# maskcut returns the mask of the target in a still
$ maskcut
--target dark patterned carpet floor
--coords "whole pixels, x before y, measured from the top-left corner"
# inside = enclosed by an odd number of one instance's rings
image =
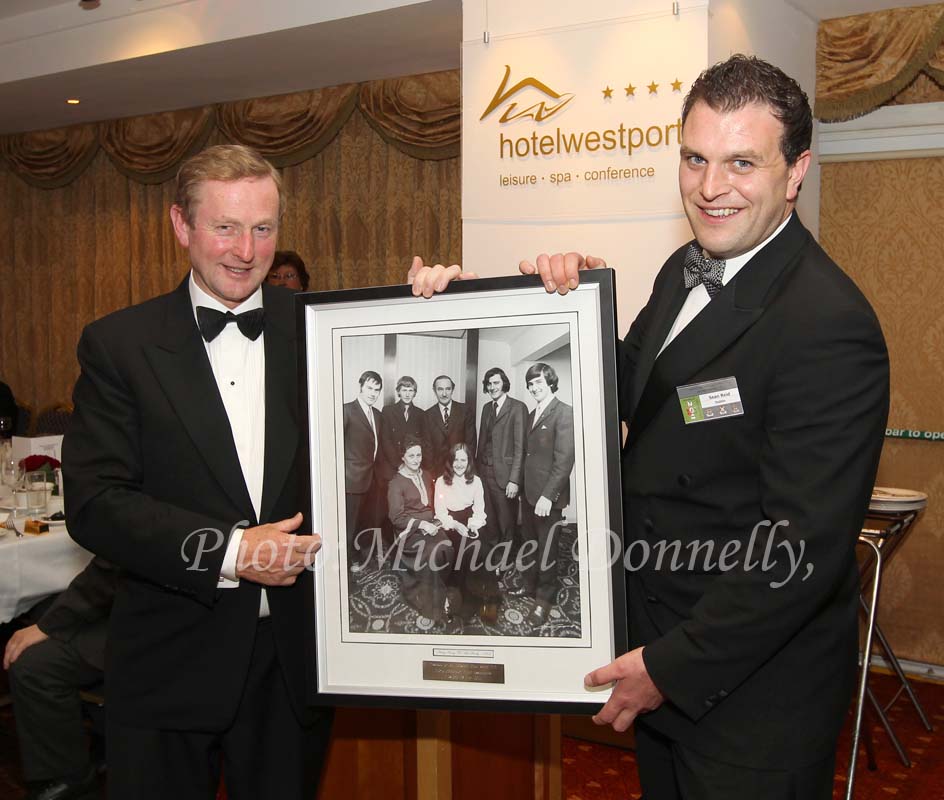
[[[513,636],[580,637],[580,591],[577,565],[572,556],[575,534],[572,529],[563,528],[559,537],[558,556],[558,575],[559,587],[556,602],[549,611],[547,622],[534,630],[526,621],[535,604],[531,598],[503,595],[495,623],[486,623],[477,615],[465,618],[456,614],[449,620],[434,621],[422,615],[404,599],[400,586],[400,578],[390,559],[370,560],[362,571],[351,576],[351,590],[349,608],[351,630],[358,633],[379,633]],[[521,578],[513,567],[503,579],[510,590],[520,588]]]

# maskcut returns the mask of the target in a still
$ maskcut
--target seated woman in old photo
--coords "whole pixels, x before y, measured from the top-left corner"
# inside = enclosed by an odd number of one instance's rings
[[[449,616],[456,610],[460,598],[454,590],[447,604],[447,582],[452,574],[455,555],[452,542],[435,515],[433,483],[428,473],[421,469],[423,455],[421,442],[413,437],[407,437],[401,447],[401,462],[396,473],[388,484],[388,511],[397,541],[397,555],[394,567],[400,572],[403,597],[423,616],[437,622]]]

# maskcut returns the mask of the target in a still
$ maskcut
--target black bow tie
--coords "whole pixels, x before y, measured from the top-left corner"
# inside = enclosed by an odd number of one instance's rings
[[[196,311],[199,330],[206,342],[210,342],[218,336],[229,322],[235,322],[241,333],[249,339],[255,341],[261,335],[264,325],[264,308],[253,309],[237,315],[230,311],[224,312],[198,305]]]
[[[726,261],[712,258],[705,256],[701,247],[696,243],[691,243],[685,255],[683,271],[685,287],[691,289],[698,285],[703,283],[711,299],[723,288],[722,280]]]

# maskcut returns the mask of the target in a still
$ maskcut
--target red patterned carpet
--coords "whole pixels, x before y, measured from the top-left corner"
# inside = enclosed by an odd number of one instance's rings
[[[944,797],[944,732],[944,683],[915,682],[916,690],[935,728],[931,734],[925,731],[907,700],[899,697],[891,711],[892,722],[913,762],[911,769],[903,767],[877,720],[866,718],[873,735],[878,768],[874,773],[869,771],[861,754],[856,781],[856,800],[937,800]],[[633,752],[565,737],[563,747],[563,766],[564,800],[634,800],[641,797]],[[21,800],[24,795],[12,709],[0,707],[0,800]],[[844,798],[849,747],[848,725],[839,747],[834,799]],[[897,686],[892,676],[875,675],[872,685],[880,701],[887,702]],[[0,669],[0,693],[6,690],[5,674]]]
[[[864,753],[860,750],[855,783],[855,800],[937,800],[944,797],[944,732],[944,683],[914,682],[915,690],[935,730],[927,733],[906,697],[900,696],[890,710],[889,717],[912,762],[911,769],[902,765],[887,736],[876,718],[867,716],[864,723],[871,729],[878,769],[872,772],[867,769]],[[641,797],[633,752],[569,738],[565,738],[563,748],[563,766],[564,800],[635,800]],[[834,800],[845,797],[852,714],[838,746]],[[893,695],[898,684],[893,676],[874,675],[870,683],[880,702],[886,703]]]

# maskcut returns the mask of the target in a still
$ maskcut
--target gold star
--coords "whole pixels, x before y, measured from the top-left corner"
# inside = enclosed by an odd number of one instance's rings
[[[651,94],[655,94],[657,93],[658,85],[653,81],[648,85],[649,93]]]
[[[612,95],[612,90],[608,85],[602,92],[605,99],[611,99]]]
[[[671,85],[672,85],[673,91],[681,91],[682,82],[680,80],[676,79],[677,80],[673,81]]]
[[[625,90],[626,96],[634,96],[635,91],[636,87],[635,87],[631,84],[630,84],[625,87]]]

